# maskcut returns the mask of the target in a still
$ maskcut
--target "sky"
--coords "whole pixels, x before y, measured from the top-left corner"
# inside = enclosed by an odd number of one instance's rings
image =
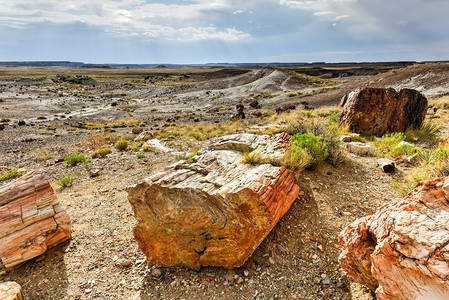
[[[0,61],[27,61],[60,60],[79,61],[87,63],[121,63],[164,64],[224,63],[319,62],[401,61],[449,60],[449,0],[443,0],[171,0],[163,1],[129,0],[0,0]]]

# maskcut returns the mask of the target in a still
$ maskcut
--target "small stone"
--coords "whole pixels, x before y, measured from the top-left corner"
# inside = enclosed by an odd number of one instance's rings
[[[345,216],[349,216],[353,215],[349,212],[343,211],[339,213],[341,214],[339,215]]]
[[[352,141],[352,139],[350,135],[343,135],[340,137],[340,141],[346,143],[348,143]]]
[[[123,259],[119,259],[116,261],[116,265],[122,266],[123,267],[127,267],[131,266],[132,262],[130,260],[126,259],[125,259],[121,258]]]
[[[406,158],[406,162],[410,164],[415,164],[417,163],[419,158],[419,154],[417,152],[416,154],[409,156]]]
[[[89,172],[89,177],[94,178],[92,177],[96,177],[100,175],[100,170],[98,169],[96,169]]]
[[[273,259],[271,256],[268,260],[270,264],[274,265],[275,263],[274,259]]]
[[[92,289],[85,289],[84,292],[87,293],[91,293],[92,291]]]
[[[237,284],[241,284],[245,281],[244,280],[243,278],[239,276],[236,280]]]
[[[249,276],[249,271],[248,270],[244,270],[244,276],[247,277]]]
[[[324,285],[329,285],[330,283],[330,279],[327,277],[323,279],[322,282]]]
[[[151,272],[151,275],[154,277],[158,278],[162,275],[162,271],[161,270],[156,268],[157,269],[153,269]]]
[[[318,245],[317,247],[319,251],[324,252],[324,249],[322,245]]]

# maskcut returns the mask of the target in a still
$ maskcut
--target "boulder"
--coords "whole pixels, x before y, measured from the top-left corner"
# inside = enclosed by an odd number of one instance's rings
[[[405,299],[449,299],[449,177],[420,182],[415,189],[403,198],[394,200],[383,205],[372,215],[357,220],[339,234],[339,243],[342,249],[339,259],[341,266],[356,280],[376,292],[377,299],[393,299],[398,300]]]
[[[284,167],[276,167],[269,164],[254,165],[242,163],[243,152],[255,151],[266,155],[281,156],[287,137],[283,133],[273,138],[267,135],[260,136],[251,134],[235,134],[220,139],[210,147],[213,149],[196,156],[187,161],[181,161],[168,167],[166,171],[154,175],[135,185],[128,188],[128,199],[133,208],[137,223],[134,229],[134,235],[139,244],[139,248],[143,251],[151,263],[160,266],[198,269],[202,266],[221,266],[227,268],[232,268],[242,266],[248,258],[290,207],[298,195],[299,189],[292,174]]]
[[[22,288],[21,287],[18,283],[11,281],[6,281],[8,282],[4,282],[0,283],[0,299],[5,300],[23,300]]]
[[[36,171],[23,176],[7,185],[0,187],[0,269],[10,268],[40,255],[44,253],[47,249],[67,240],[71,238],[71,222],[69,217],[60,203],[45,174],[41,171]]]
[[[424,120],[427,108],[427,98],[416,90],[408,89],[403,89],[398,92],[391,88],[387,89],[379,88],[370,88],[366,87],[361,89],[354,91],[342,98],[340,105],[340,111],[339,126],[345,125],[349,125],[351,131],[381,135],[388,132],[404,132],[410,127],[419,128]]]

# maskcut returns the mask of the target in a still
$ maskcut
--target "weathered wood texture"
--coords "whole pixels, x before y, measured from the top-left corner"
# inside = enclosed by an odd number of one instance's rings
[[[402,199],[396,199],[385,204],[378,209],[375,214],[356,220],[340,233],[339,241],[342,251],[339,260],[342,267],[356,280],[376,292],[377,300],[437,299],[449,299],[449,178],[439,178],[433,180],[423,181],[418,184],[415,189]]]
[[[418,128],[421,126],[426,114],[428,102],[425,96],[415,90],[409,89],[403,89],[398,92],[391,88],[386,89],[365,87],[353,92],[343,97],[340,104],[340,111],[339,126],[345,125],[349,125],[351,131],[370,133],[381,135],[388,132],[405,132],[409,127]]]
[[[29,174],[25,175],[11,183],[0,188],[0,262],[2,268],[10,268],[42,254],[49,248],[69,239],[71,235],[71,222],[69,217],[62,206],[59,202],[55,193],[44,173],[40,170]]]
[[[22,288],[21,287],[18,283],[11,281],[6,281],[8,282],[4,282],[0,283],[0,299],[3,300],[23,300]]]
[[[129,199],[138,222],[134,230],[134,234],[140,248],[144,252],[151,263],[162,266],[185,267],[197,269],[203,266],[220,266],[231,268],[243,265],[248,258],[290,207],[299,194],[299,187],[295,184],[293,175],[284,167],[276,167],[269,164],[253,165],[242,163],[242,151],[256,151],[265,155],[280,156],[288,136],[278,135],[275,139],[268,136],[260,136],[248,134],[236,134],[221,139],[208,151],[188,161],[182,161],[128,189]]]

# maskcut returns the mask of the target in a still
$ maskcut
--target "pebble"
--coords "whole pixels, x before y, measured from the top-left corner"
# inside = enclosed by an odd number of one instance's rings
[[[162,274],[161,270],[156,268],[157,269],[153,269],[151,272],[151,275],[154,277],[159,278]]]
[[[116,264],[123,267],[127,267],[131,266],[132,262],[129,260],[125,259],[121,258],[123,259],[118,259],[116,262]]]

